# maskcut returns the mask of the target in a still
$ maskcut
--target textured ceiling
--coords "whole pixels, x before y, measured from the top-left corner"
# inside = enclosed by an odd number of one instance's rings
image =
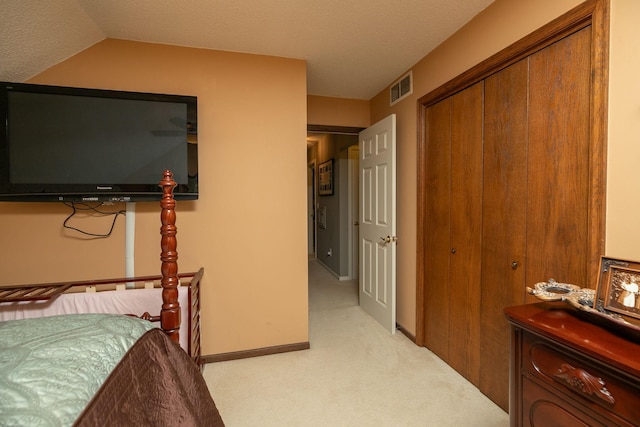
[[[0,0],[0,81],[23,81],[105,38],[112,38],[295,58],[307,60],[308,94],[369,100],[491,3],[491,0],[191,0]]]

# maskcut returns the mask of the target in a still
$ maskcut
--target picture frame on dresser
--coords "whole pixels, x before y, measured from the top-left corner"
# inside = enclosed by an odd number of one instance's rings
[[[600,311],[604,310],[620,316],[623,320],[636,325],[640,325],[640,261],[636,261],[606,257],[602,256],[600,261],[600,265],[596,296],[594,303],[594,308]]]

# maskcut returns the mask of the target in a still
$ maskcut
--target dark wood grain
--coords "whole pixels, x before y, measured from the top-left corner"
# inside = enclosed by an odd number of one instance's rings
[[[482,239],[482,208],[483,128],[483,82],[479,82],[451,97],[451,202],[450,211],[451,241],[449,281],[440,284],[432,283],[433,286],[449,286],[449,334],[448,338],[449,350],[448,363],[477,387],[479,379],[480,363],[478,350],[480,345],[480,290]]]
[[[480,351],[480,389],[501,407],[508,408],[509,327],[503,313],[504,307],[524,303],[525,286],[527,199],[527,175],[528,59],[524,59],[489,77],[485,82],[485,118],[483,218],[483,238],[480,319],[481,340]]]
[[[428,142],[425,146],[425,178],[424,230],[420,238],[424,240],[424,259],[419,261],[424,264],[424,280],[431,285],[424,287],[424,304],[430,308],[424,312],[424,337],[425,345],[436,354],[446,360],[449,353],[449,303],[450,293],[448,285],[451,253],[450,224],[450,216],[451,124],[451,101],[447,99],[426,109],[426,137]]]
[[[574,309],[563,303],[538,303],[505,308],[505,313],[512,326],[511,391],[510,414],[511,426],[552,425],[590,425],[629,426],[640,425],[640,345],[580,318]]]
[[[527,283],[534,283],[552,278],[565,283],[572,283],[582,287],[594,287],[596,283],[589,283],[589,239],[590,155],[590,57],[591,34],[588,27],[530,56],[528,158],[528,202],[527,233],[530,237],[527,241]]]
[[[179,343],[179,330],[181,322],[180,313],[180,306],[178,300],[178,266],[177,262],[178,256],[176,234],[177,234],[175,208],[176,203],[173,197],[173,190],[176,184],[171,171],[166,170],[159,184],[163,193],[160,203],[161,209],[161,227],[160,231],[161,237],[161,274],[162,298],[163,302],[160,315],[162,328],[172,341]]]
[[[481,269],[476,283],[480,291],[479,306],[480,343],[473,349],[481,360],[479,389],[507,410],[507,375],[504,363],[508,356],[508,326],[500,315],[502,307],[527,301],[526,285],[551,278],[588,287],[596,286],[598,259],[604,253],[606,168],[606,107],[608,40],[608,1],[589,0],[418,100],[418,184],[416,298],[416,343],[427,346],[449,363],[461,367],[460,360],[449,360],[452,349],[439,342],[445,327],[455,342],[463,331],[470,338],[475,327],[465,323],[473,314],[463,310],[465,302],[473,299],[473,290],[455,307],[435,306],[443,301],[453,302],[458,291],[440,289],[443,283],[460,284],[475,270],[459,271],[462,263],[451,269],[441,250],[447,233],[434,227],[455,227],[442,220],[448,207],[452,216],[453,194],[448,201],[443,189],[447,184],[456,192],[452,183],[453,163],[450,170],[443,169],[434,144],[434,129],[445,128],[447,121],[433,112],[471,85],[483,82],[487,86],[483,106],[485,110],[483,167],[475,179],[483,182]],[[452,282],[444,273],[449,271],[458,277]],[[464,355],[467,361],[477,357]],[[473,128],[472,114],[468,125]],[[467,378],[474,381],[472,372]]]

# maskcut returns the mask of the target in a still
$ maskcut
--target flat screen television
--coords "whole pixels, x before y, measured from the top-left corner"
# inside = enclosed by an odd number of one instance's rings
[[[0,87],[0,120],[4,128],[0,133],[0,201],[51,201],[74,202],[82,201],[127,202],[159,200],[162,194],[158,184],[165,170],[171,170],[178,185],[174,192],[176,199],[198,199],[197,110],[197,97],[189,96],[89,89],[1,82]]]

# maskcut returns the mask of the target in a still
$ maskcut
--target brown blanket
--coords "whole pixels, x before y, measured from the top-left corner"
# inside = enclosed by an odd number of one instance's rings
[[[198,367],[178,345],[174,343],[158,328],[144,334],[128,352],[117,366],[74,424],[76,426],[225,426]]]

